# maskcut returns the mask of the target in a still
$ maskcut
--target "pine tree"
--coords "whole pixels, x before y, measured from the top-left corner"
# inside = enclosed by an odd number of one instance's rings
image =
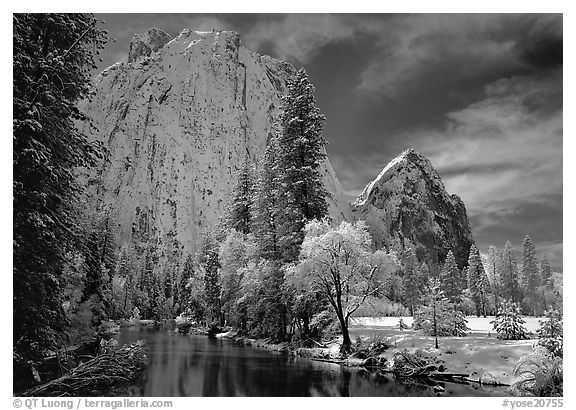
[[[121,279],[121,284],[123,282],[122,293],[118,302],[117,316],[122,317],[128,317],[132,311],[133,305],[133,299],[135,295],[135,288],[137,284],[137,278],[135,278],[136,269],[135,264],[135,256],[133,250],[125,243],[120,249],[115,270],[115,276]]]
[[[494,246],[490,246],[488,250],[486,263],[484,265],[486,269],[487,276],[490,283],[491,291],[494,297],[494,305],[496,312],[499,310],[500,303],[499,296],[501,292],[501,278],[500,274],[501,266],[500,267],[501,256],[499,250]]]
[[[452,251],[450,250],[447,255],[443,268],[440,273],[440,282],[442,291],[449,301],[454,304],[459,304],[461,301],[462,287],[461,273],[457,266],[455,258]]]
[[[404,286],[404,301],[409,310],[411,315],[413,315],[416,309],[422,301],[423,292],[426,281],[426,277],[422,275],[422,269],[419,268],[416,255],[412,248],[407,248],[401,255],[401,268]]]
[[[525,299],[525,309],[534,316],[539,309],[539,305],[541,304],[541,295],[538,288],[541,286],[541,277],[539,271],[535,248],[530,237],[527,235],[524,239],[522,244],[523,248],[522,280],[524,289]]]
[[[284,299],[285,296],[283,290],[285,286],[285,279],[283,270],[279,263],[273,263],[262,278],[262,285],[261,302],[265,308],[264,322],[267,334],[275,341],[284,341],[286,337],[287,317],[287,308]]]
[[[198,259],[198,264],[203,272],[204,290],[204,300],[207,324],[210,326],[221,323],[221,303],[220,299],[221,293],[219,274],[220,265],[218,257],[218,245],[209,232],[203,236],[199,250]]]
[[[538,340],[537,344],[545,348],[553,355],[559,357],[563,357],[563,318],[561,312],[551,309],[545,313],[546,319],[539,321],[541,327],[537,330]]]
[[[279,181],[279,197],[282,201],[278,221],[279,245],[285,262],[295,261],[298,257],[300,247],[304,237],[304,227],[307,221],[314,219],[322,220],[329,213],[326,198],[328,194],[323,185],[320,174],[320,166],[326,155],[324,148],[326,143],[322,135],[325,118],[319,111],[314,98],[314,88],[308,78],[304,69],[300,69],[295,78],[288,81],[288,93],[284,96],[280,122],[282,130],[278,139],[278,159],[276,164]]]
[[[505,245],[504,249],[501,255],[501,264],[500,262],[501,269],[502,293],[505,299],[508,299],[515,303],[522,301],[522,296],[518,278],[518,270],[513,248],[509,240]]]
[[[540,275],[542,283],[549,289],[553,289],[554,287],[554,282],[550,265],[548,258],[549,257],[545,254],[542,258],[540,264]]]
[[[280,249],[278,235],[278,221],[280,212],[278,168],[276,164],[278,160],[278,143],[277,138],[273,137],[269,142],[262,160],[261,168],[256,185],[256,191],[254,197],[252,216],[253,214],[251,230],[255,237],[258,248],[258,255],[264,259],[273,260],[280,260]]]
[[[474,302],[477,316],[483,315],[486,318],[487,312],[487,308],[489,289],[489,282],[482,263],[479,251],[476,245],[472,245],[470,249],[467,277],[468,279],[468,287],[471,292],[472,298]]]
[[[254,186],[253,176],[254,172],[253,167],[251,166],[249,158],[246,158],[244,163],[238,175],[236,184],[233,193],[232,201],[229,208],[226,223],[227,227],[242,233],[247,234],[251,232],[252,220],[252,206]]]
[[[520,308],[517,304],[509,301],[505,302],[496,316],[495,320],[494,320],[489,323],[493,324],[493,328],[498,334],[498,339],[509,340],[519,340],[528,339],[528,332],[524,325],[525,322],[521,315]]]
[[[177,289],[178,295],[179,305],[179,313],[185,311],[189,304],[189,299],[190,293],[187,287],[189,282],[194,274],[194,260],[192,255],[188,254],[181,273],[180,278]]]
[[[97,28],[97,21],[92,14],[39,14],[13,14],[13,270],[13,341],[15,362],[22,369],[31,361],[39,360],[49,349],[54,349],[65,324],[60,282],[67,251],[83,251],[84,234],[78,225],[78,199],[81,188],[77,182],[73,171],[78,167],[95,165],[103,152],[74,126],[74,120],[86,120],[75,103],[87,94],[95,57],[106,43],[106,34]]]
[[[445,297],[440,280],[436,277],[432,277],[429,282],[425,298],[425,305],[416,312],[414,318],[414,330],[422,329],[427,334],[435,337],[435,347],[438,348],[438,336],[453,336],[462,337],[467,335],[467,322],[464,315]]]

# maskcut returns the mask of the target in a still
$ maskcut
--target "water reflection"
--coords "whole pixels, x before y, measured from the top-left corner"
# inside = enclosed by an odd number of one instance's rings
[[[435,396],[431,386],[410,381],[400,382],[388,376],[384,377],[328,363],[318,362],[274,352],[246,347],[227,340],[214,340],[201,336],[183,335],[176,333],[146,329],[131,328],[123,330],[118,336],[119,343],[126,343],[145,338],[151,350],[150,364],[141,384],[130,391],[133,395],[166,397],[185,396]],[[478,396],[503,394],[473,388],[469,386],[448,384],[445,396]]]

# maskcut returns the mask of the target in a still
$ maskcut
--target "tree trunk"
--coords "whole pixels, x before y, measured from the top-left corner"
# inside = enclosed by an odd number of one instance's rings
[[[438,342],[437,329],[436,310],[436,306],[434,302],[433,309],[433,320],[434,330],[435,344],[435,348],[438,349]]]
[[[349,333],[348,328],[346,321],[341,313],[340,314],[339,312],[338,317],[341,327],[343,337],[343,341],[340,352],[344,354],[350,352],[352,344]]]

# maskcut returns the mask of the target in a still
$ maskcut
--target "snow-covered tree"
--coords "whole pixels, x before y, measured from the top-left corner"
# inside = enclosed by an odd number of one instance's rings
[[[278,140],[274,136],[269,142],[262,160],[257,180],[255,189],[252,213],[252,230],[258,247],[258,255],[263,258],[270,260],[279,260],[281,255],[278,234],[279,216],[282,211],[281,208],[279,194],[279,169],[277,165],[278,159]]]
[[[412,248],[406,248],[401,255],[401,269],[404,287],[404,303],[410,311],[410,314],[413,315],[418,306],[422,303],[422,299],[427,281],[427,277],[422,275],[422,270],[420,269],[416,255]]]
[[[497,313],[500,305],[500,301],[501,287],[502,282],[500,274],[501,268],[501,258],[500,251],[494,246],[490,246],[487,253],[486,258],[484,265],[488,279],[490,284],[491,292],[494,298],[494,308]]]
[[[176,298],[179,304],[177,314],[181,313],[188,307],[189,297],[189,292],[187,288],[188,283],[194,274],[194,260],[193,255],[189,253],[186,257],[185,261],[178,276],[178,280],[176,284],[176,290],[177,296]]]
[[[510,340],[517,340],[528,339],[528,332],[524,325],[525,322],[522,316],[520,307],[515,303],[508,301],[502,305],[495,319],[489,323],[493,324],[493,328],[497,333],[499,339]]]
[[[326,198],[328,194],[321,180],[320,165],[326,156],[325,149],[326,142],[322,135],[325,119],[316,105],[314,94],[315,90],[303,68],[287,83],[288,93],[282,99],[283,104],[280,116],[280,124],[282,129],[278,138],[278,156],[276,164],[280,171],[276,174],[279,178],[279,197],[282,201],[278,221],[279,241],[283,259],[288,262],[296,260],[304,237],[304,227],[308,220],[324,218],[328,212]]]
[[[319,291],[330,304],[337,316],[343,336],[342,352],[348,352],[352,344],[348,329],[350,316],[365,302],[368,297],[381,295],[386,282],[386,277],[399,268],[395,253],[388,254],[381,250],[375,252],[371,251],[371,238],[365,223],[361,221],[351,224],[343,221],[337,228],[332,228],[327,220],[321,221],[312,220],[305,227],[306,236],[302,246],[299,263],[287,271],[287,282],[294,286]]]
[[[514,303],[519,303],[522,299],[522,294],[519,282],[518,273],[518,269],[516,259],[514,255],[514,251],[510,242],[507,241],[501,255],[501,273],[500,275],[502,283],[502,294],[504,298],[510,300]]]
[[[241,297],[240,288],[243,269],[248,267],[249,262],[254,259],[254,254],[255,246],[252,235],[247,235],[232,229],[228,233],[225,239],[219,246],[219,253],[218,257],[221,266],[220,273],[222,312],[226,321],[237,327],[240,321],[235,310],[237,300]]]
[[[107,40],[106,33],[98,28],[98,20],[91,14],[32,13],[28,14],[13,14],[13,197],[13,304],[13,342],[15,360],[26,373],[29,362],[39,359],[50,349],[55,349],[66,322],[62,308],[61,277],[68,252],[84,252],[86,234],[78,222],[78,193],[82,191],[74,172],[77,167],[94,166],[102,153],[97,144],[87,139],[74,124],[75,120],[87,120],[77,107],[77,101],[87,95],[95,61]]]
[[[482,263],[479,251],[476,245],[472,245],[470,249],[467,274],[468,282],[468,287],[471,291],[472,299],[475,305],[477,317],[483,314],[484,318],[487,314],[488,297],[490,289],[489,282]]]
[[[554,282],[550,265],[547,254],[544,254],[541,260],[540,264],[540,268],[539,270],[542,284],[543,284],[549,289],[554,289]]]
[[[545,348],[553,355],[559,357],[563,357],[563,320],[562,313],[557,310],[551,309],[545,313],[546,319],[539,321],[541,327],[537,330],[538,340],[537,344]]]
[[[244,163],[238,174],[236,184],[232,196],[232,200],[227,211],[226,225],[230,228],[242,233],[247,234],[251,232],[252,220],[252,206],[254,191],[254,170],[249,158],[246,158]]]
[[[452,251],[450,250],[447,255],[444,265],[440,273],[440,282],[441,288],[444,294],[449,301],[454,304],[461,303],[462,285],[461,273],[457,266],[455,258]]]
[[[219,274],[220,264],[218,257],[218,244],[214,239],[210,233],[205,233],[201,242],[198,253],[198,266],[203,275],[204,287],[204,302],[206,318],[208,325],[216,323],[220,324],[221,318],[221,291]]]
[[[455,305],[445,297],[440,280],[436,277],[432,277],[429,282],[425,297],[425,304],[415,312],[413,328],[417,330],[421,329],[427,334],[435,337],[435,347],[438,348],[438,341],[437,337],[448,336],[456,336],[460,337],[465,336],[468,329],[466,319],[463,313],[456,309]]]
[[[524,308],[526,312],[529,312],[533,315],[540,311],[541,313],[540,307],[542,295],[539,289],[542,283],[537,260],[535,248],[530,237],[527,235],[524,239],[522,244],[523,248],[523,256],[522,275],[521,275],[524,291],[525,298],[524,301]]]

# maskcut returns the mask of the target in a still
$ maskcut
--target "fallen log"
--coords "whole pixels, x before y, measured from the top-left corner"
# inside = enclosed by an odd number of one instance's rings
[[[142,340],[130,345],[123,345],[120,349],[109,345],[97,356],[81,364],[63,376],[25,391],[21,396],[47,397],[84,396],[104,396],[109,395],[115,389],[127,387],[137,379],[148,363],[147,356],[147,350]]]
[[[428,374],[429,377],[436,378],[450,379],[455,378],[460,378],[460,379],[469,377],[469,374],[460,373],[440,372],[432,372]]]

